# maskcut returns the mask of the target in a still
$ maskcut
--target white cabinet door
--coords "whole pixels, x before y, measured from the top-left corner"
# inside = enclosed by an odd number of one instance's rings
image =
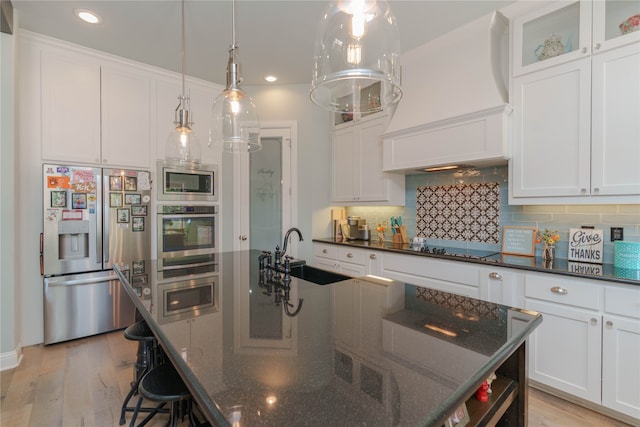
[[[385,128],[386,121],[381,120],[374,120],[363,123],[357,127],[360,142],[357,146],[357,156],[355,160],[360,163],[360,170],[357,179],[357,183],[359,187],[358,201],[384,201],[388,199],[387,190],[387,185],[388,173],[382,172],[383,165],[382,164],[383,157],[382,140],[381,136]]]
[[[512,98],[514,104],[513,155],[511,166],[512,180],[510,186],[514,197],[579,196],[590,194],[590,161],[591,63],[588,57],[514,79]]]
[[[525,309],[541,312],[544,320],[529,337],[529,378],[581,398],[597,403],[601,403],[601,314],[562,305],[527,299]]]
[[[332,200],[336,202],[351,202],[355,200],[357,196],[357,189],[355,177],[359,175],[359,160],[356,156],[355,142],[355,129],[352,125],[334,133],[333,140],[333,153]]]
[[[523,306],[518,299],[518,289],[522,288],[523,277],[522,273],[512,269],[489,267],[481,267],[479,277],[480,299],[500,304],[511,306]]]
[[[598,54],[593,56],[592,63],[593,82],[592,89],[593,108],[592,115],[592,156],[591,160],[592,174],[592,193],[602,195],[640,195],[640,168],[638,164],[640,157],[640,74],[640,45],[634,44]]]
[[[640,321],[607,315],[603,317],[603,329],[602,344],[603,348],[602,363],[602,404],[607,407],[636,418],[640,420]]]
[[[102,105],[102,163],[108,165],[143,168],[148,169],[150,165],[151,127],[151,78],[149,74],[137,70],[132,67],[117,66],[109,64],[102,67],[102,89],[101,93]]]
[[[100,75],[100,65],[84,56],[70,52],[61,53],[56,50],[40,48],[42,132],[42,156],[43,160],[91,163],[101,163]]]

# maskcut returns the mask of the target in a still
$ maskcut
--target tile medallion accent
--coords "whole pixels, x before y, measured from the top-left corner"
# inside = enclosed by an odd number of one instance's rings
[[[490,319],[498,319],[500,316],[500,305],[493,303],[479,300],[463,296],[428,288],[417,287],[416,299],[432,303],[461,312],[477,314]]]
[[[497,181],[489,183],[479,183],[437,186],[423,186],[417,188],[416,201],[416,236],[434,239],[489,243],[499,243],[500,200],[500,185]]]

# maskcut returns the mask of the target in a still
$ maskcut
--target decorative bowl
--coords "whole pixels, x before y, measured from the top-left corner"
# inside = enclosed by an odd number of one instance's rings
[[[640,14],[638,14],[630,17],[619,25],[620,30],[622,35],[636,31],[640,29]]]

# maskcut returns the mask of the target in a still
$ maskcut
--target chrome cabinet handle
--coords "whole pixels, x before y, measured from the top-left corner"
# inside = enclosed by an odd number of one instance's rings
[[[598,320],[595,318],[591,318],[590,322],[592,325],[596,325],[598,324]]]
[[[556,286],[550,289],[552,293],[558,294],[560,295],[564,295],[568,294],[568,291],[566,289]]]
[[[609,320],[606,322],[606,324],[608,327],[612,327],[613,326],[613,322]]]
[[[586,188],[581,188],[580,191],[582,193],[586,193],[587,192]]]
[[[377,258],[376,254],[370,254],[369,258],[371,259],[375,259]]]
[[[593,190],[596,194],[597,193],[600,191],[599,188],[600,187],[597,187],[593,188]]]
[[[501,275],[502,274],[500,274],[496,272],[492,272],[488,274],[490,279],[501,280],[503,279]]]
[[[347,256],[349,258],[353,258],[353,254],[352,253],[348,253]]]
[[[601,47],[601,43],[597,43],[595,46],[595,50],[599,50]]]
[[[323,249],[322,252],[323,254],[327,254],[328,252],[328,250],[327,249]]]

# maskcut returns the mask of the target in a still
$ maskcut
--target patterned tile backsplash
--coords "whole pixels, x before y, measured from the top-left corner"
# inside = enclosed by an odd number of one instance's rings
[[[489,243],[498,244],[500,237],[500,184],[496,182],[479,183],[433,186],[419,186],[416,191],[416,236],[434,239]]]

